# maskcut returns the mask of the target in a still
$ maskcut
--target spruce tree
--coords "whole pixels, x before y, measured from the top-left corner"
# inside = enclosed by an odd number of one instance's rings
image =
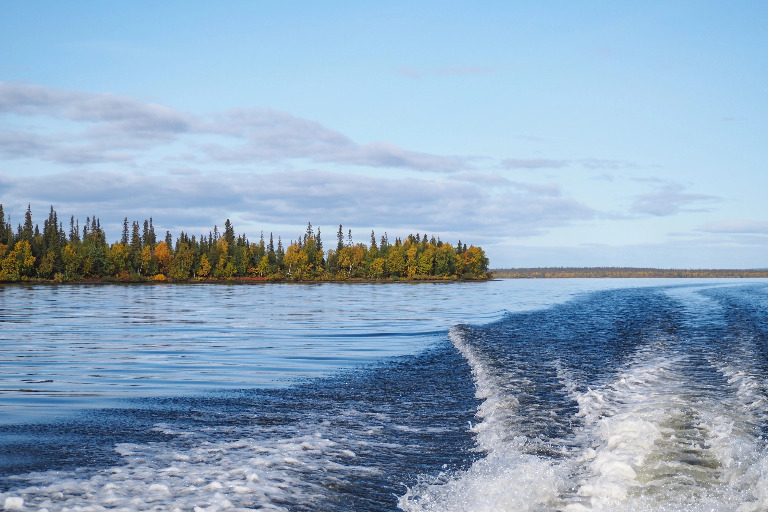
[[[5,244],[8,237],[8,232],[7,234],[8,227],[5,221],[5,217],[2,204],[0,204],[0,244]]]
[[[273,234],[274,233],[270,232],[269,242],[267,251],[268,259],[270,265],[275,265],[276,263],[276,259],[275,248],[273,240]]]
[[[281,237],[279,235],[278,239],[278,243],[276,251],[276,264],[281,267],[285,252],[281,241]]]
[[[231,256],[234,250],[235,244],[235,236],[234,229],[229,219],[228,218],[225,222],[224,240],[225,239],[228,245],[228,251]]]
[[[124,218],[123,227],[121,242],[123,244],[128,245],[129,239],[129,231],[128,218],[126,217]]]
[[[20,233],[20,239],[25,240],[31,243],[33,239],[34,235],[34,227],[32,219],[31,207],[32,206],[28,204],[27,210],[25,214],[25,221],[22,229]]]
[[[342,225],[340,223],[339,228],[337,235],[338,240],[337,249],[336,248],[337,255],[344,247],[344,238]]]

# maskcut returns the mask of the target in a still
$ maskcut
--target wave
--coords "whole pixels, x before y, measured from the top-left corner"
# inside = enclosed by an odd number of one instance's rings
[[[455,327],[450,331],[451,342],[471,367],[479,405],[476,414],[478,422],[470,427],[482,457],[465,470],[423,478],[400,498],[398,506],[405,511],[606,511],[758,511],[768,509],[768,449],[764,435],[768,426],[768,381],[761,365],[763,332],[740,333],[738,338],[725,345],[720,338],[727,307],[700,296],[681,304],[685,294],[666,295],[657,291],[654,298],[658,310],[648,315],[647,293],[637,297],[635,318],[613,314],[611,320],[621,327],[631,349],[621,364],[597,371],[578,360],[582,347],[576,339],[571,348],[554,334],[563,314],[579,317],[602,308],[617,294],[596,294],[589,303],[572,304],[561,311],[549,310],[550,320],[522,315],[508,317],[504,325],[483,328]],[[558,413],[550,418],[549,430],[560,436],[541,434],[548,429],[527,395],[544,381],[535,376],[545,367],[551,368],[550,379],[575,407],[563,407],[549,391],[545,397]],[[535,342],[553,346],[546,354],[560,354],[547,362],[532,358],[542,353],[522,352],[512,333],[524,330],[527,322],[540,338]],[[617,341],[607,330],[591,341],[598,346],[608,338],[612,348]],[[604,327],[606,319],[593,319],[586,329],[598,334],[597,323]],[[500,356],[500,347],[506,346],[508,354]],[[638,325],[637,331],[627,330],[626,325]],[[674,317],[681,310],[688,316]]]

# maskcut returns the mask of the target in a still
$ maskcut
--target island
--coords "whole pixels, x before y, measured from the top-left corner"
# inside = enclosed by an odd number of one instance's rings
[[[320,231],[309,222],[305,233],[285,245],[279,236],[276,242],[271,232],[266,240],[262,231],[258,242],[251,242],[244,234],[236,235],[230,219],[225,220],[223,232],[216,226],[207,234],[191,235],[182,231],[175,239],[168,230],[160,240],[155,231],[152,218],[130,222],[124,218],[121,240],[109,244],[98,217],[88,217],[81,229],[79,220],[71,216],[67,232],[52,205],[41,230],[33,221],[31,207],[27,207],[23,223],[14,231],[0,204],[0,282],[41,282],[46,283],[83,282],[241,282],[397,281],[488,280],[490,276],[488,269],[489,261],[481,247],[458,242],[455,246],[427,234],[413,234],[391,241],[386,233],[377,240],[375,233],[371,232],[369,245],[353,242],[350,229],[345,236],[343,225],[339,224],[336,247],[325,251]]]

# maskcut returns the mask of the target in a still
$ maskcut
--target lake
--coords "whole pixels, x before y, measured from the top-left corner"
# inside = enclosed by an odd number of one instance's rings
[[[768,459],[768,280],[571,280],[504,280],[476,283],[0,286],[0,507],[37,510],[451,510],[765,510],[768,506]]]

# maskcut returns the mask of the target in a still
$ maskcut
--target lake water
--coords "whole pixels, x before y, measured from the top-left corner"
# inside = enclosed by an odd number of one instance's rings
[[[189,510],[406,511],[767,510],[768,502],[768,281],[762,280],[505,280],[480,283],[275,285],[0,286],[0,508],[24,510]]]

